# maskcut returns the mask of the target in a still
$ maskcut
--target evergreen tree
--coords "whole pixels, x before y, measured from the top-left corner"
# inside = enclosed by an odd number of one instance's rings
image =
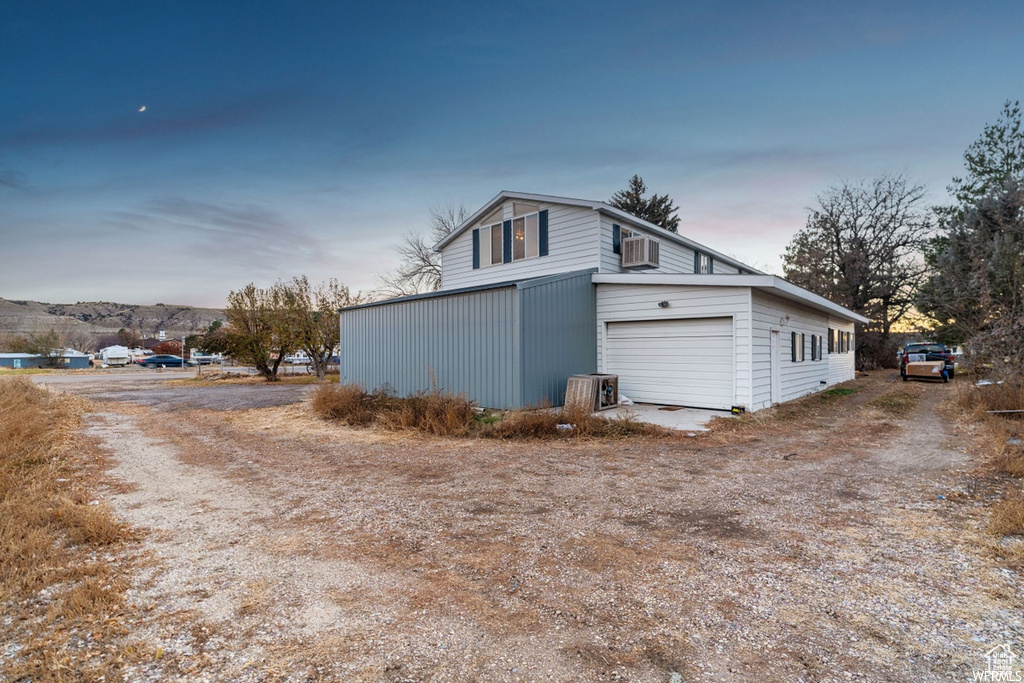
[[[932,240],[924,252],[931,274],[917,296],[917,308],[934,321],[933,334],[940,340],[952,345],[965,344],[972,360],[1003,366],[1007,361],[1011,372],[1024,371],[1024,353],[1019,342],[1024,324],[1024,175],[1024,130],[1019,103],[1006,102],[997,123],[985,126],[983,133],[964,153],[966,176],[955,178],[948,188],[958,204],[937,209],[941,218],[942,234]]]
[[[616,192],[608,203],[637,217],[659,226],[674,233],[678,231],[679,218],[675,215],[677,208],[667,194],[661,196],[654,194],[649,198],[645,198],[647,188],[644,182],[638,175],[634,175],[630,180],[627,188]]]

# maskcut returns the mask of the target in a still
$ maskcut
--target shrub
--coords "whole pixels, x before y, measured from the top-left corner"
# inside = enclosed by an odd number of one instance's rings
[[[373,424],[386,429],[412,429],[440,436],[461,436],[470,432],[474,424],[475,404],[464,396],[449,394],[436,389],[418,392],[406,398],[397,398],[389,391],[383,388],[368,394],[361,386],[353,384],[342,385],[322,384],[314,392],[312,402],[314,413],[325,419],[338,420],[353,426],[365,426]]]
[[[1024,494],[1019,490],[1015,489],[1007,493],[1004,499],[997,503],[992,509],[989,524],[989,532],[995,535],[1024,535]]]

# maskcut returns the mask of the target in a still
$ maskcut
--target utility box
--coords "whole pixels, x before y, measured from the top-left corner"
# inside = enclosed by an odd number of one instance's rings
[[[618,407],[618,375],[597,374],[572,375],[568,381],[565,399],[565,406],[570,407],[578,406],[593,411],[598,411]]]

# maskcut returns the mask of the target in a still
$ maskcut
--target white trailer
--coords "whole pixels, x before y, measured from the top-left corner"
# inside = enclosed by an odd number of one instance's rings
[[[131,355],[130,351],[127,347],[115,345],[101,349],[100,356],[104,364],[110,366],[125,366],[131,363]]]

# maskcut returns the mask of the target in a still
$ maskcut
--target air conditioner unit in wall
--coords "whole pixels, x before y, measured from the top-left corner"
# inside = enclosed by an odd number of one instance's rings
[[[622,268],[655,268],[659,267],[660,242],[644,235],[624,238],[621,243],[622,263]]]

